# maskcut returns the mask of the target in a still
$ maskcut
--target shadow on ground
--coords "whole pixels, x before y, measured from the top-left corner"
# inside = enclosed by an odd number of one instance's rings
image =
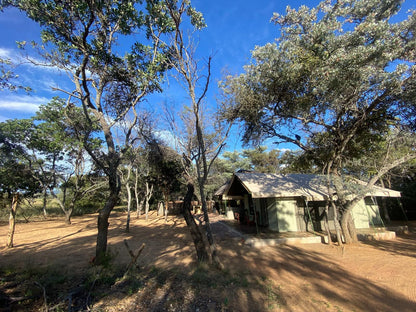
[[[125,215],[117,214],[110,219],[109,246],[112,256],[112,263],[109,267],[95,268],[89,263],[94,254],[96,237],[95,216],[88,218],[75,218],[73,226],[45,223],[34,226],[22,225],[16,234],[16,248],[1,251],[0,263],[1,269],[0,300],[14,309],[18,307],[39,309],[47,302],[49,306],[78,312],[87,308],[108,311],[318,311],[413,311],[416,302],[414,298],[401,288],[390,287],[378,272],[357,271],[362,253],[372,261],[372,267],[382,267],[385,262],[414,260],[416,245],[405,238],[395,242],[372,242],[349,249],[345,254],[337,248],[320,244],[308,245],[282,245],[257,249],[243,244],[243,236],[218,223],[213,223],[219,255],[225,267],[223,271],[197,265],[191,238],[182,218],[170,217],[167,223],[153,215],[151,221],[133,220],[129,234],[125,232]],[[124,238],[135,252],[143,242],[147,244],[138,262],[141,269],[125,274],[130,257],[123,243]],[[9,285],[24,278],[37,286],[37,293],[33,285],[22,290],[32,289],[35,294],[23,300],[13,301],[19,296],[27,296]],[[56,268],[60,268],[60,273],[63,277],[57,292],[52,289],[56,284],[41,280],[42,275],[48,274],[48,269],[56,276]],[[416,278],[416,273],[412,271],[408,278]],[[0,228],[1,236],[5,229]],[[28,267],[32,273],[28,275]]]

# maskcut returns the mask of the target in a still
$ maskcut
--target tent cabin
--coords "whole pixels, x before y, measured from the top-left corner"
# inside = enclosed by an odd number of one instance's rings
[[[223,186],[214,194],[220,200],[220,205],[228,216],[233,216],[242,223],[255,225],[267,228],[272,231],[285,232],[302,232],[310,230],[320,231],[325,229],[325,207],[328,197],[327,181],[325,176],[309,174],[269,174],[250,172],[236,172],[230,182]],[[400,192],[374,186],[371,191],[353,210],[353,219],[357,229],[367,228],[382,225],[377,198],[382,197],[400,197]],[[333,214],[329,208],[328,221],[330,229],[334,229]],[[353,184],[358,193],[362,182],[355,180]]]

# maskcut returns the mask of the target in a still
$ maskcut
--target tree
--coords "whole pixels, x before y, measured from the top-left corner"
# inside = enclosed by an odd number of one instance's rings
[[[159,39],[162,34],[171,30],[170,18],[162,13],[163,2],[155,1],[97,1],[93,0],[81,1],[48,1],[22,0],[17,2],[17,6],[42,26],[42,38],[44,49],[42,53],[46,63],[67,72],[72,79],[75,90],[58,90],[68,95],[68,105],[80,104],[84,113],[87,126],[74,129],[79,138],[83,140],[83,145],[97,166],[103,170],[108,180],[109,195],[104,206],[99,212],[97,225],[98,229],[95,260],[99,265],[107,249],[108,221],[110,214],[118,199],[121,185],[118,169],[125,150],[131,145],[131,134],[139,113],[138,106],[148,94],[161,90],[160,85],[166,62],[166,48]],[[135,116],[121,144],[117,144],[115,139],[116,127],[129,113]],[[87,142],[94,124],[98,125],[100,136],[105,142],[106,147],[98,152]],[[123,52],[118,42],[121,37],[133,39],[131,48]]]
[[[55,98],[45,105],[41,105],[38,111],[32,121],[31,127],[28,131],[27,141],[27,148],[30,152],[30,166],[34,176],[39,182],[42,187],[43,201],[43,212],[45,217],[47,216],[46,207],[48,191],[54,198],[59,199],[59,204],[66,216],[66,222],[70,224],[70,215],[66,209],[65,205],[58,197],[55,193],[55,190],[64,179],[66,173],[72,169],[67,165],[70,155],[68,154],[78,146],[76,139],[68,135],[66,130],[68,126],[64,111],[64,99]]]
[[[15,91],[19,89],[23,89],[27,92],[31,91],[31,87],[26,87],[18,84],[16,80],[18,79],[18,75],[13,72],[13,64],[11,60],[6,58],[0,58],[0,91],[7,90],[11,91]]]
[[[181,184],[181,177],[183,172],[183,168],[180,155],[173,149],[166,145],[167,144],[160,140],[155,139],[147,143],[149,165],[151,169],[150,174],[153,183],[152,184],[157,186],[158,190],[161,192],[164,203],[163,212],[165,216],[165,220],[167,220],[167,216],[169,204],[169,200],[171,199],[171,194],[176,193],[180,190]]]
[[[189,184],[197,185],[204,215],[205,229],[210,251],[210,259],[216,266],[221,266],[216,250],[208,215],[205,187],[212,165],[224,146],[230,127],[223,128],[219,120],[212,116],[215,122],[211,125],[208,124],[209,117],[204,106],[211,77],[211,57],[206,61],[205,68],[202,68],[195,55],[196,46],[191,35],[187,36],[182,26],[184,18],[189,17],[189,22],[193,27],[193,31],[198,30],[206,26],[202,14],[194,9],[187,0],[179,1],[167,1],[168,11],[175,25],[174,32],[170,41],[171,48],[170,52],[171,58],[170,66],[175,70],[177,79],[182,85],[189,99],[189,104],[185,108],[182,114],[182,121],[186,129],[186,138],[182,145],[185,157],[190,164],[194,164],[196,169],[196,180],[187,171],[186,178],[188,182],[188,192],[193,188]],[[191,166],[185,166],[188,170]]]
[[[235,77],[227,76],[222,85],[226,99],[223,115],[229,120],[241,120],[245,127],[244,141],[257,141],[267,138],[277,138],[279,143],[286,142],[294,144],[303,150],[305,156],[328,177],[328,187],[335,187],[337,208],[341,214],[341,223],[346,241],[350,242],[356,239],[350,212],[380,178],[391,169],[416,157],[414,132],[410,129],[414,118],[412,114],[414,107],[415,43],[416,13],[401,22],[393,23],[390,19],[400,10],[401,0],[384,1],[372,0],[347,0],[343,1],[324,1],[313,9],[303,6],[296,10],[288,7],[285,16],[275,13],[272,20],[281,27],[281,35],[277,42],[254,48],[252,55],[253,62],[245,67],[245,73]],[[378,164],[377,171],[368,175],[367,184],[359,191],[349,188],[347,164],[360,157],[371,153],[373,146],[381,146],[393,130],[395,139],[385,146],[383,161]],[[397,144],[410,146],[408,155],[392,155],[391,148]],[[368,167],[363,162],[361,171],[368,171]]]
[[[15,228],[15,223],[17,208],[22,196],[30,196],[39,191],[41,187],[33,175],[29,165],[27,151],[22,143],[25,139],[25,136],[21,136],[22,132],[17,130],[26,130],[28,124],[27,120],[20,121],[18,120],[9,120],[0,124],[0,192],[1,196],[6,195],[10,203],[9,232],[7,242],[7,247],[12,248]]]
[[[119,168],[120,173],[122,182],[125,186],[127,194],[127,215],[126,228],[126,232],[128,233],[130,229],[131,206],[132,200],[131,187],[130,182],[131,184],[130,177],[131,179],[132,166],[131,161],[127,160],[127,163],[121,168]]]

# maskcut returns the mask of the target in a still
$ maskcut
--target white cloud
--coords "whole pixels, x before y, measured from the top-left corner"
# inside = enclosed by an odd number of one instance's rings
[[[6,59],[10,59],[12,55],[12,50],[3,48],[0,47],[0,58]]]
[[[155,133],[156,137],[160,139],[166,144],[170,147],[176,150],[180,146],[182,145],[181,142],[180,138],[170,131],[166,130],[161,130],[159,131],[155,131]]]
[[[50,100],[50,99],[43,97],[29,96],[25,95],[21,96],[10,95],[12,96],[7,96],[0,99],[0,110],[5,111],[12,111],[24,113],[35,113],[38,109],[41,104],[47,104]]]

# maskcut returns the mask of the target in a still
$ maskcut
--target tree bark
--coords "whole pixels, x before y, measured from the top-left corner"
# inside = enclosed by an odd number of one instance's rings
[[[331,200],[331,205],[333,210],[334,218],[334,226],[336,231],[336,235],[338,243],[338,245],[342,245],[342,238],[340,232],[340,224],[339,224],[337,208],[334,202],[332,201]],[[342,229],[342,226],[341,227]]]
[[[209,257],[203,235],[200,230],[200,229],[196,223],[194,218],[191,212],[191,205],[192,197],[194,193],[194,186],[189,182],[187,186],[187,192],[183,204],[183,210],[184,218],[189,229],[196,249],[198,262],[205,263],[209,262]]]
[[[71,221],[72,214],[73,210],[74,209],[70,208],[69,209],[65,211],[65,222],[67,225],[71,225],[72,222]]]
[[[203,186],[200,186],[200,192],[202,204],[202,208],[204,217],[206,234],[208,240],[211,257],[212,261],[215,266],[219,268],[223,268],[223,266],[218,257],[215,243],[213,237],[212,231],[209,218],[206,199],[204,190]]]
[[[67,209],[65,206],[65,197],[64,200],[62,200],[57,196],[53,190],[54,189],[50,189],[50,192],[53,198],[57,200],[58,204],[65,215],[65,223],[69,225],[71,224],[71,220],[73,209],[74,204],[75,203],[71,202],[71,207]],[[75,194],[74,195],[75,197]]]
[[[163,216],[164,214],[164,206],[163,202],[160,201],[157,206],[157,214],[158,218],[159,216]]]
[[[136,203],[136,218],[139,218],[142,213],[143,207],[145,200],[146,199],[141,199],[143,200],[139,201],[138,198],[137,196]]]
[[[325,228],[327,233],[328,239],[328,244],[331,245],[332,245],[332,241],[331,234],[329,226],[328,216],[329,212],[329,203],[327,202],[325,206]]]
[[[43,194],[43,204],[42,209],[45,220],[47,217],[47,212],[46,208],[47,204],[47,189],[44,188],[43,192],[42,196]]]
[[[358,242],[358,238],[356,228],[352,218],[351,214],[350,212],[349,217],[347,223],[349,233],[352,239],[352,242]]]
[[[94,263],[98,265],[102,264],[105,258],[107,250],[107,240],[109,223],[108,221],[110,214],[117,202],[120,190],[120,182],[117,173],[113,173],[113,177],[109,177],[109,184],[110,194],[103,208],[99,212],[97,223],[98,232],[97,237],[96,252],[95,259]],[[117,169],[114,170],[117,171]]]
[[[342,215],[341,220],[341,224],[342,230],[344,234],[346,244],[349,244],[358,242],[358,239],[355,226],[352,217],[351,213],[354,206],[363,198],[357,197],[353,200],[348,202]]]
[[[126,186],[128,198],[127,201],[128,201],[127,206],[127,212],[126,229],[127,234],[129,231],[130,222],[131,206],[131,192],[129,183],[127,182]]]
[[[165,222],[167,222],[168,213],[169,207],[169,193],[167,192],[163,192],[164,202],[164,212]]]
[[[386,224],[390,224],[391,222],[391,220],[388,211],[386,202],[386,198],[384,197],[382,197],[380,201],[381,203],[380,208],[381,212],[380,210],[383,219]],[[383,179],[380,179],[381,187],[383,187],[384,189],[385,185]],[[390,186],[389,187],[390,189]]]
[[[6,247],[11,248],[13,247],[13,243],[15,228],[16,218],[16,214],[18,203],[18,194],[14,194],[12,198],[11,209],[10,207],[9,226],[9,230]]]
[[[347,210],[346,210],[342,216],[341,221],[342,230],[344,234],[346,244],[357,243],[358,239],[355,226],[353,220],[352,221],[351,210],[349,209]]]
[[[143,202],[139,202],[139,189],[138,191],[139,183],[139,178],[138,169],[136,168],[134,169],[135,179],[134,190],[136,205],[136,218],[139,218],[142,210],[143,204]]]
[[[127,201],[127,213],[126,228],[126,232],[129,233],[130,222],[131,206],[132,197],[130,185],[131,168],[131,166],[128,166],[128,172],[126,180]]]
[[[148,220],[148,215],[150,206],[149,203],[151,196],[152,198],[153,190],[153,186],[152,184],[149,188],[149,183],[147,182],[144,184],[146,185],[145,202],[145,218],[147,222]]]

